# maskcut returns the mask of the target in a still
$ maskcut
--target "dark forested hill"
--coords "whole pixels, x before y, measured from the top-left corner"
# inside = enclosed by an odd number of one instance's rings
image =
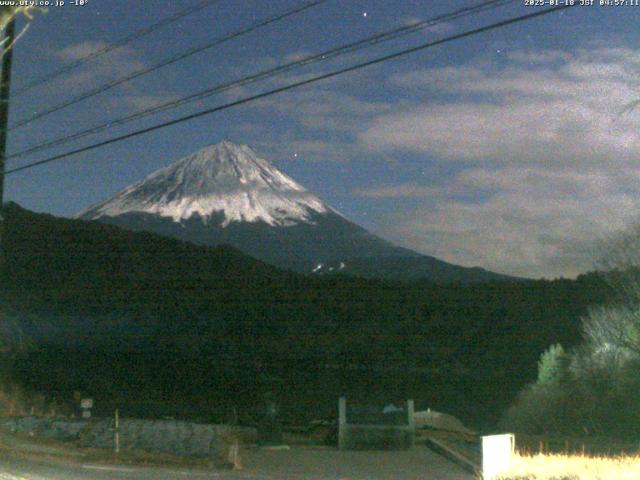
[[[511,401],[518,390],[535,376],[537,357],[548,345],[559,342],[568,347],[579,342],[579,320],[589,304],[600,302],[607,292],[596,275],[583,276],[576,280],[529,281],[442,285],[359,279],[342,276],[311,278],[273,268],[228,247],[201,247],[151,234],[126,231],[113,226],[35,214],[12,204],[6,206],[6,274],[1,286],[2,304],[23,318],[23,328],[36,345],[17,362],[12,375],[25,386],[67,399],[76,389],[94,397],[99,413],[118,406],[128,415],[165,415],[218,420],[234,406],[245,420],[251,419],[265,389],[277,390],[285,416],[297,421],[331,413],[338,394],[377,398],[413,397],[419,408],[433,407],[462,416],[470,422],[490,424]]]

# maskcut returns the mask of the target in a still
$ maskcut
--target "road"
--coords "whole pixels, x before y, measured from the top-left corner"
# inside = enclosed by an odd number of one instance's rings
[[[379,451],[364,451],[348,452],[317,448],[296,448],[285,451],[270,451],[251,449],[242,452],[243,469],[239,471],[208,470],[201,468],[87,464],[73,461],[69,462],[19,459],[0,459],[0,480],[114,480],[123,479],[148,480],[165,479],[170,480],[191,478],[197,479],[244,480],[451,480],[473,480],[474,477],[455,465],[424,447],[417,447],[410,451],[401,452]]]
[[[186,469],[181,469],[108,465],[94,465],[90,464],[82,465],[71,463],[65,465],[58,463],[48,463],[39,461],[21,460],[0,461],[0,480],[88,480],[133,479],[146,480],[165,479],[169,480],[193,478],[197,479],[226,478],[216,472],[197,471]],[[226,476],[230,479],[241,478],[241,477]]]

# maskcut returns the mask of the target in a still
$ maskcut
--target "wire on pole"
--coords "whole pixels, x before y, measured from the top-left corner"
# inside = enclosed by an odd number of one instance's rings
[[[141,29],[113,43],[107,45],[78,59],[75,61],[36,80],[17,90],[13,96],[18,96],[34,88],[52,80],[112,51],[122,47],[134,41],[174,22],[186,16],[202,10],[220,1],[221,0],[203,0],[198,3],[186,9],[181,10],[170,16],[162,19],[158,22],[147,27]]]
[[[375,65],[453,41],[529,20],[573,7],[575,5],[565,5],[557,7],[552,7],[487,25],[420,45],[383,56],[301,81],[254,95],[165,122],[145,128],[64,153],[8,170],[3,175],[8,175],[49,163],[115,143],[198,118],[277,94],[315,83],[364,68]]]
[[[347,44],[304,57],[296,61],[284,64],[247,76],[228,82],[216,85],[178,99],[169,101],[150,108],[141,110],[130,115],[109,121],[72,134],[56,138],[9,155],[8,159],[20,157],[57,146],[137,120],[194,102],[239,86],[243,86],[280,75],[297,68],[328,60],[407,35],[438,24],[467,16],[515,2],[517,0],[490,0],[472,7],[468,7],[378,34]]]
[[[124,84],[165,67],[217,46],[266,26],[324,3],[329,0],[315,0],[292,8],[282,13],[259,20],[246,27],[226,35],[218,38],[213,41],[197,47],[191,48],[186,51],[173,56],[149,67],[144,68],[131,73],[88,91],[80,94],[66,101],[36,113],[24,119],[9,127],[9,131],[17,129],[56,112],[105,92],[120,85]]]

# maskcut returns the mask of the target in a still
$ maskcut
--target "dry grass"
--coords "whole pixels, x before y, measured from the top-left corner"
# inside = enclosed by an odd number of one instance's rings
[[[30,395],[23,391],[20,387],[9,384],[3,384],[0,388],[0,414],[4,416],[22,416],[31,414],[44,415],[51,412],[46,412],[46,405],[44,396],[34,394]]]
[[[501,476],[500,480],[640,480],[640,455],[630,456],[604,457],[595,457],[579,455],[549,455],[541,454],[530,456],[517,454],[513,457],[509,473]]]

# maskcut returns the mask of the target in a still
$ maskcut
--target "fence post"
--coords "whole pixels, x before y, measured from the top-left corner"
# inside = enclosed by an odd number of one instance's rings
[[[120,449],[119,434],[119,412],[117,408],[115,411],[115,422],[114,435],[114,439],[115,453],[119,453]]]
[[[342,449],[346,448],[347,424],[346,398],[347,397],[342,396],[339,399],[339,411],[338,434],[338,448]]]
[[[408,447],[413,448],[415,440],[415,427],[414,410],[415,412],[414,404],[414,400],[410,398],[407,402],[408,428],[409,426],[409,438],[410,438]]]

